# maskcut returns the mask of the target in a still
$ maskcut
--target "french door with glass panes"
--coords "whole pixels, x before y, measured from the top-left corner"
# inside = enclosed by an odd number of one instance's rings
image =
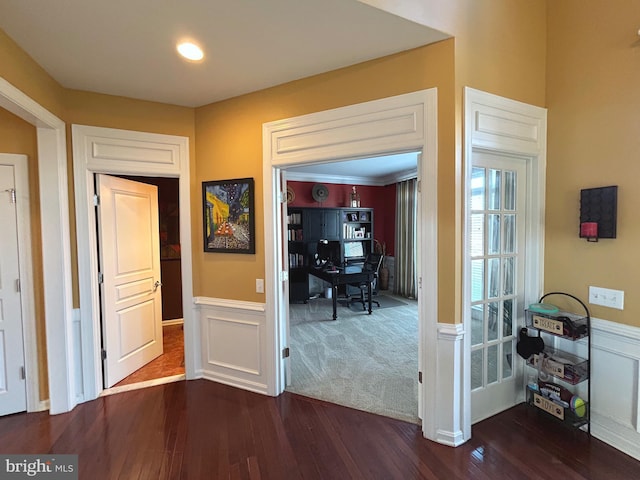
[[[522,322],[524,313],[525,225],[527,172],[525,160],[489,152],[473,151],[469,199],[470,223],[469,227],[470,301],[470,334],[471,406],[472,424],[522,402],[522,375],[523,363],[515,351],[518,327]]]

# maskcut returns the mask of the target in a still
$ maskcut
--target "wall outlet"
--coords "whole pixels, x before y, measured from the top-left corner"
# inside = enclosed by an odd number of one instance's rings
[[[592,304],[623,310],[624,306],[624,291],[608,289],[599,287],[589,286],[589,303]]]
[[[256,293],[264,293],[264,279],[256,279]]]

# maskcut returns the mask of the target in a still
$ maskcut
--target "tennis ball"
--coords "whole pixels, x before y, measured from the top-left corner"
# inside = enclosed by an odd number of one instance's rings
[[[576,416],[582,418],[586,413],[586,405],[583,399],[575,395],[571,399],[570,404],[570,408],[575,412]]]

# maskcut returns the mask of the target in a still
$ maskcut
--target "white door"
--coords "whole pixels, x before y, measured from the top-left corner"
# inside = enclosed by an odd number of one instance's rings
[[[14,166],[0,165],[0,234],[0,416],[26,410],[26,382],[24,376],[24,346],[21,302],[19,283],[20,278],[18,257],[17,224]]]
[[[520,403],[523,397],[522,377],[523,363],[515,350],[518,326],[523,324],[524,310],[525,247],[526,177],[526,160],[490,153],[473,151],[470,191],[470,224],[469,228],[471,303],[471,406],[472,424]]]
[[[98,174],[96,179],[99,196],[98,218],[100,266],[103,279],[101,286],[103,346],[106,356],[103,363],[105,389],[110,387],[163,353],[160,269],[160,258],[157,187],[106,175]]]
[[[289,292],[290,285],[288,276],[289,272],[288,233],[288,204],[286,170],[279,170],[279,184],[278,191],[282,192],[282,200],[280,204],[281,230],[281,241],[282,263],[281,268],[284,273],[284,277],[280,285],[279,293],[280,297],[278,304],[282,306],[283,310],[281,317],[285,323],[284,334],[281,341],[283,349],[289,353],[290,339]],[[285,385],[290,386],[292,382],[292,372],[290,354],[284,355],[284,367]]]

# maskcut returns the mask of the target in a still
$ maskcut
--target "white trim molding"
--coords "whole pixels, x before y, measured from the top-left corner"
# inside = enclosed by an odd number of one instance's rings
[[[268,394],[267,381],[267,366],[270,360],[265,349],[266,322],[265,305],[260,303],[203,297],[195,297],[194,304],[197,308],[201,330],[200,334],[203,341],[200,377],[239,388],[263,394]]]
[[[72,125],[73,156],[78,256],[78,271],[80,304],[79,343],[73,344],[82,362],[82,390],[77,402],[96,399],[103,389],[102,376],[100,314],[96,220],[93,205],[94,186],[93,177],[96,173],[168,177],[179,178],[179,192],[181,263],[182,282],[186,379],[195,378],[200,363],[200,348],[199,327],[193,311],[193,288],[192,259],[189,157],[189,142],[187,137],[78,125]]]
[[[331,162],[349,158],[374,158],[382,155],[411,152],[420,152],[417,169],[421,187],[418,210],[418,244],[417,272],[422,284],[418,294],[420,335],[419,336],[420,366],[424,366],[419,402],[424,437],[437,440],[437,424],[440,393],[437,387],[435,368],[437,336],[438,294],[437,273],[438,269],[437,202],[438,191],[437,172],[438,153],[437,138],[437,89],[425,90],[263,124],[263,174],[264,216],[266,326],[265,351],[271,363],[267,366],[267,389],[269,395],[278,395],[284,390],[286,383],[286,362],[280,353],[287,344],[288,293],[281,266],[287,252],[287,243],[282,240],[283,222],[279,199],[280,174],[289,167]]]
[[[66,134],[64,122],[4,79],[0,77],[0,107],[4,108],[36,127],[38,155],[39,189],[42,245],[48,245],[42,251],[44,296],[49,394],[49,409],[52,414],[65,412],[71,410],[75,404],[75,394],[73,384],[72,309],[71,250],[68,198]]]
[[[640,460],[640,328],[616,323],[593,317],[591,325],[592,334],[591,343],[591,431],[592,435],[633,457]]]

